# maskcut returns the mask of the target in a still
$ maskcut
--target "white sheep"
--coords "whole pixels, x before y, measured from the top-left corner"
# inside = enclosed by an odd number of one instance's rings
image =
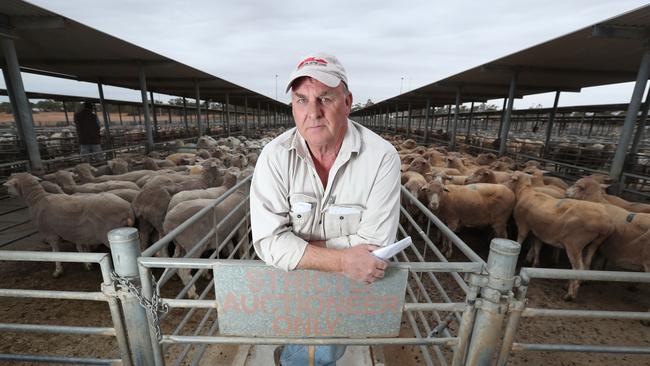
[[[53,251],[58,252],[61,239],[75,244],[78,251],[83,252],[88,251],[88,247],[101,244],[109,246],[107,234],[111,230],[118,227],[133,226],[134,222],[134,216],[129,203],[115,195],[109,193],[89,194],[74,196],[47,193],[39,183],[37,178],[28,173],[18,173],[12,175],[4,185],[8,190],[9,194],[20,197],[25,201],[29,208],[32,221],[46,242],[51,246]],[[52,277],[58,277],[64,272],[60,262],[56,262],[56,267]]]

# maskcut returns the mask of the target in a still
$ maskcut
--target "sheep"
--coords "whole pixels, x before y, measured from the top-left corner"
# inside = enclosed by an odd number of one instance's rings
[[[638,213],[650,213],[650,205],[637,202],[629,202],[619,197],[607,194],[603,191],[605,187],[597,182],[595,179],[588,177],[584,177],[575,182],[574,185],[567,189],[567,194],[577,199],[581,199],[606,204],[611,204],[622,208],[628,211]]]
[[[517,241],[522,244],[531,231],[535,238],[533,250],[529,255],[534,254],[534,267],[539,264],[539,252],[543,242],[553,246],[565,249],[573,268],[581,270],[589,268],[594,254],[608,236],[613,233],[614,229],[612,221],[602,204],[570,199],[557,199],[532,189],[531,177],[524,172],[516,172],[511,176],[517,200],[513,213],[518,230],[518,236]],[[563,300],[570,301],[577,297],[580,281],[574,280],[569,283],[568,291]]]
[[[139,188],[135,183],[126,181],[108,181],[100,183],[87,183],[80,185],[76,185],[73,177],[74,173],[66,171],[57,171],[56,176],[57,184],[62,188],[64,192],[68,194],[79,193],[97,193],[120,189],[129,189],[138,190]]]
[[[174,195],[171,199],[166,210],[168,212],[180,203],[186,201],[196,199],[216,199],[237,183],[237,176],[230,172],[226,172],[223,179],[223,184],[218,187],[203,189],[181,191]]]
[[[173,173],[173,171],[167,170],[152,171],[150,170],[140,170],[118,175],[107,175],[96,177],[91,174],[93,169],[88,163],[83,163],[75,166],[78,175],[83,183],[99,183],[114,180],[135,182],[142,177],[151,175],[166,174]]]
[[[405,171],[414,171],[424,175],[435,172],[442,173],[449,175],[461,175],[457,169],[449,168],[445,168],[433,167],[423,158],[416,158],[409,164]]]
[[[37,178],[27,173],[18,173],[12,175],[4,185],[8,188],[8,192],[23,199],[28,205],[32,221],[44,239],[52,248],[53,252],[58,252],[61,239],[74,243],[78,251],[82,252],[87,251],[88,246],[103,244],[109,246],[107,234],[112,229],[125,226],[134,226],[134,216],[129,203],[110,193],[74,196],[47,193],[38,182]],[[58,278],[63,272],[63,268],[60,262],[56,262],[55,270],[51,276]]]
[[[227,197],[211,211],[174,238],[175,246],[174,257],[180,257],[193,250],[197,243],[214,227],[215,218],[219,221],[227,215],[231,214],[227,221],[222,223],[216,233],[216,240],[208,240],[203,249],[209,248],[219,250],[215,245],[215,241],[221,245],[221,241],[226,238],[233,229],[246,217],[247,205],[243,205],[233,214],[234,209],[247,197],[250,187],[250,183],[245,185]],[[163,228],[165,233],[169,233],[179,225],[184,222],[205,207],[214,203],[214,199],[197,199],[181,202],[168,212],[165,218]],[[234,242],[243,241],[242,246],[247,247],[248,230],[245,224],[239,226],[233,238]],[[178,274],[184,284],[190,283],[191,275],[189,269],[179,269]],[[188,292],[188,298],[198,298],[195,286],[191,286]],[[202,248],[194,252],[194,256],[197,257],[203,252]]]
[[[119,159],[113,159],[107,162],[107,164],[98,168],[96,170],[94,175],[98,176],[103,175],[114,175],[127,173],[129,170],[129,164],[126,160],[117,158]]]
[[[40,184],[47,193],[65,194],[63,193],[65,193],[58,184],[47,181],[39,181]]]
[[[650,241],[645,240],[645,234],[650,232],[650,213],[634,213],[617,206],[610,204],[603,198],[603,194],[599,186],[595,187],[592,182],[596,182],[589,178],[582,178],[567,190],[567,197],[582,200],[604,204],[604,206],[614,223],[614,233],[608,237],[600,249],[605,256],[619,266],[628,270],[644,270],[650,273]]]
[[[171,175],[154,177],[159,179],[154,180],[144,185],[141,192],[133,199],[132,204],[133,210],[138,220],[138,224],[141,238],[141,247],[144,249],[148,244],[152,229],[159,234],[162,232],[164,218],[170,201],[173,195],[181,191],[203,189],[219,186],[223,183],[223,174],[218,168],[216,164],[212,163],[201,175],[193,176],[184,176],[186,179],[180,181],[166,180]]]
[[[421,189],[427,196],[429,209],[440,217],[450,229],[456,232],[463,227],[482,227],[489,226],[494,230],[496,237],[507,238],[506,226],[515,205],[515,194],[505,186],[497,184],[471,184],[466,186],[452,185],[445,185],[439,180],[433,180]],[[447,248],[447,256],[451,256],[451,247],[450,244]]]
[[[479,165],[488,166],[495,162],[497,158],[495,154],[491,153],[484,153],[480,154],[476,157],[475,162]]]
[[[466,180],[466,184],[485,183],[489,183],[496,184],[503,183],[507,182],[510,178],[510,173],[499,171],[494,171],[485,167],[481,167],[472,173]]]

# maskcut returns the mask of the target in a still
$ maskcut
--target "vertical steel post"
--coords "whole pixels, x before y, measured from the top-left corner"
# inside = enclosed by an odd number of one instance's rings
[[[185,127],[186,133],[187,133],[187,137],[189,137],[189,130],[187,114],[187,107],[186,98],[184,97],[182,97],[183,105],[183,119]]]
[[[13,106],[19,105],[15,97],[13,89],[11,82],[11,78],[7,71],[8,68],[6,64],[2,64],[2,70],[5,83],[7,89],[10,103]],[[23,124],[20,119],[20,115],[15,108],[12,108],[12,112],[18,137],[21,142],[21,144],[25,144],[25,139],[22,128]]]
[[[268,127],[276,127],[270,125],[270,117],[271,113],[270,108],[270,104],[267,103],[267,111],[265,121],[265,125]]]
[[[500,135],[499,156],[503,156],[506,152],[507,142],[508,135],[510,127],[510,121],[512,112],[513,104],[515,96],[518,77],[518,73],[516,70],[513,74],[510,85],[507,108],[504,117],[502,125],[502,129]]]
[[[229,94],[225,94],[225,109],[226,107],[225,114],[225,131],[228,137],[229,135],[230,137],[230,111]]]
[[[624,124],[622,129],[610,172],[610,176],[619,181],[622,175],[626,156],[634,128],[637,119],[637,115],[650,73],[650,48],[644,52],[638,72],[636,81],[630,102],[627,111]]]
[[[247,97],[244,97],[244,134],[247,135],[248,135],[248,101]]]
[[[195,81],[195,92],[196,110],[196,114],[197,124],[199,136],[203,136],[204,132],[203,127],[201,120],[201,116],[200,97],[200,92],[199,83]]]
[[[412,117],[411,112],[412,112],[411,105],[411,103],[408,103],[408,107],[407,126],[406,136],[407,140],[410,136],[411,128]]]
[[[169,107],[167,108],[168,114],[168,125],[172,126],[172,114],[171,109],[172,111],[171,107]]]
[[[259,131],[261,127],[261,104],[258,100],[257,107],[257,128],[255,128]]]
[[[550,150],[550,141],[554,122],[558,106],[559,99],[560,95],[560,91],[556,91],[553,107],[550,113],[548,123],[546,127],[546,134],[543,152],[542,157],[545,158]]]
[[[398,131],[398,126],[399,112],[399,108],[398,103],[395,103],[395,132],[397,135]]]
[[[515,278],[515,272],[518,255],[520,251],[520,244],[507,239],[494,238],[491,242],[487,265],[487,284],[480,291],[480,295],[475,304],[477,311],[467,355],[465,365],[489,365],[493,363],[493,358],[498,348],[502,333],[502,325],[508,306],[508,302],[511,296]]]
[[[506,97],[504,97],[501,113],[500,119],[498,132],[497,137],[500,137],[503,125],[503,121],[505,116],[505,113],[507,105],[508,98]]]
[[[100,104],[102,108],[102,113],[104,122],[105,134],[108,149],[112,149],[112,140],[110,132],[110,122],[109,113],[107,109],[107,104],[106,106],[103,90],[103,86],[101,82],[97,82],[99,94]]]
[[[62,100],[62,104],[64,112],[66,123],[67,126],[70,126],[70,122],[69,120],[67,108],[65,100]]]
[[[454,151],[456,148],[456,139],[458,124],[460,104],[460,100],[461,90],[459,86],[456,91],[455,109],[451,132],[450,140],[449,143],[449,147],[450,151]]]
[[[274,110],[273,119],[273,123],[274,127],[277,127],[277,107],[274,103]]]
[[[154,98],[153,91],[149,91],[149,93],[151,104],[151,112],[153,119],[153,133],[156,139],[158,139],[158,134],[159,134],[157,115]]]
[[[139,81],[140,85],[142,102],[144,118],[145,122],[145,129],[147,138],[146,147],[146,151],[149,152],[153,150],[154,146],[154,141],[152,128],[150,118],[147,96],[146,76],[145,75],[144,68],[140,65],[139,72]]]
[[[6,65],[5,80],[9,80],[7,83],[9,94],[13,96],[12,112],[16,121],[17,126],[19,132],[22,131],[22,138],[27,150],[31,170],[38,173],[42,171],[43,167],[34,128],[33,116],[29,102],[25,92],[13,39],[0,37],[0,42]]]
[[[471,102],[470,110],[469,119],[466,132],[466,142],[468,145],[471,138],[471,128],[473,120],[473,112],[474,102]]]
[[[118,112],[118,116],[120,123],[121,126],[123,126],[123,121],[121,113],[121,105],[119,104],[117,104]]]
[[[425,110],[425,126],[424,135],[425,133],[424,139],[424,143],[427,144],[429,140],[429,116],[431,105],[431,98],[427,98]]]
[[[154,365],[154,350],[152,344],[152,338],[150,326],[146,310],[141,306],[137,297],[129,291],[123,290],[119,295],[121,302],[131,352],[134,365]],[[128,280],[138,288],[140,281],[137,259],[140,255],[138,232],[137,228],[119,228],[111,230],[108,235],[115,272],[120,277]]]
[[[636,154],[638,150],[638,146],[640,141],[643,136],[645,127],[646,120],[647,118],[650,105],[650,89],[646,96],[646,98],[643,107],[641,116],[638,122],[637,130],[636,130],[630,151],[632,155]]]

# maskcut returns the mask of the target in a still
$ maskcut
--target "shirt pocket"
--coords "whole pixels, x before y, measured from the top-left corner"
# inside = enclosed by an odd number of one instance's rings
[[[317,207],[317,201],[315,197],[303,194],[292,194],[290,197],[290,202],[291,208],[289,215],[293,233],[305,240],[309,241],[311,237],[311,233],[315,217],[315,212]]]
[[[325,237],[328,239],[356,234],[359,228],[364,208],[362,206],[349,204],[341,205],[336,204],[329,207],[325,213],[324,220]]]

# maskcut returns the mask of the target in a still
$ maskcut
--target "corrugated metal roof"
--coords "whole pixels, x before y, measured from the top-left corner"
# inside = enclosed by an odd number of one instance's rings
[[[597,25],[628,27],[632,30],[646,31],[650,26],[650,5],[648,5],[515,53],[478,66],[427,85],[374,104],[371,108],[389,108],[392,113],[396,110],[395,104],[400,111],[407,109],[410,102],[412,108],[425,108],[427,98],[431,98],[432,106],[436,106],[455,103],[457,88],[461,87],[461,102],[482,101],[507,97],[514,69],[519,71],[516,97],[560,90],[567,91],[578,91],[582,88],[624,82],[634,81],[646,45],[642,41],[631,39],[596,37],[592,35],[593,27]],[[355,113],[365,112],[369,108],[365,108]]]
[[[193,98],[195,94],[194,83],[199,82],[201,99],[209,99],[215,102],[224,102],[228,92],[230,104],[244,105],[244,97],[248,98],[249,107],[259,103],[276,105],[280,108],[288,109],[287,105],[235,84],[92,28],[60,15],[20,0],[3,0],[0,6],[0,32],[13,34],[20,65],[23,71],[61,76],[88,82],[101,82],[105,84],[139,90],[138,72],[140,65],[144,66],[147,78],[147,88],[157,93]]]

